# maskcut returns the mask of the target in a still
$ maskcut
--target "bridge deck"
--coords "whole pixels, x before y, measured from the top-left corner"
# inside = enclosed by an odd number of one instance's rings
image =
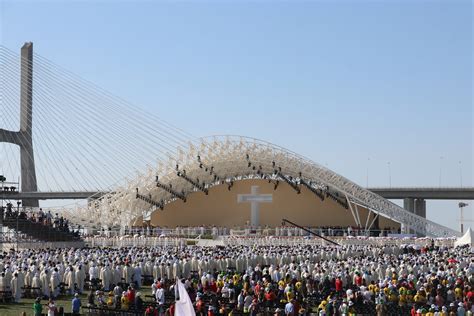
[[[425,199],[454,200],[474,200],[474,187],[465,187],[461,188],[455,187],[441,187],[437,188],[431,187],[400,187],[382,188],[369,188],[369,190],[385,198],[390,199],[416,198]],[[33,199],[47,200],[52,199],[80,199],[97,198],[107,193],[108,192],[80,191],[75,192],[11,192],[3,193],[0,197],[12,200]]]

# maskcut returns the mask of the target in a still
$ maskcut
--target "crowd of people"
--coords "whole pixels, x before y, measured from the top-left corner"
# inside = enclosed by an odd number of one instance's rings
[[[32,290],[32,294],[42,299],[54,299],[61,294],[76,295],[87,292],[87,303],[81,308],[105,308],[111,310],[133,310],[140,314],[157,315],[173,312],[176,279],[184,283],[198,315],[332,315],[471,315],[474,311],[474,257],[469,247],[459,248],[437,248],[429,246],[423,248],[380,246],[240,246],[205,247],[192,246],[170,247],[54,249],[34,249],[3,252],[0,257],[0,291],[11,291],[15,301],[21,301],[24,287]]]
[[[50,227],[59,231],[68,232],[72,231],[71,226],[68,219],[58,213],[52,214],[50,210],[46,212],[41,209],[40,207],[39,211],[26,211],[22,208],[15,209],[11,203],[7,203],[5,207],[0,207],[0,219],[15,219],[28,220],[32,222],[40,224],[45,226]]]

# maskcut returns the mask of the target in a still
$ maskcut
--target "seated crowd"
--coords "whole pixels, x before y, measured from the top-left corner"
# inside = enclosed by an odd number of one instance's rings
[[[471,316],[474,310],[474,258],[469,247],[454,248],[426,246],[422,248],[387,246],[252,246],[231,245],[218,247],[189,246],[58,249],[35,249],[4,252],[0,259],[0,291],[11,291],[14,301],[20,301],[24,293],[21,288],[27,288],[42,299],[53,299],[62,294],[75,295],[87,292],[87,304],[81,305],[79,297],[73,297],[83,312],[89,310],[116,312],[132,311],[140,315],[174,315],[177,278],[185,287],[197,315],[360,315],[384,315]]]
[[[8,203],[5,207],[0,208],[0,215],[2,219],[17,219],[26,220],[46,226],[53,228],[60,231],[69,232],[71,231],[70,226],[71,226],[68,219],[61,215],[61,216],[56,212],[54,216],[49,209],[46,213],[40,207],[39,211],[26,211],[21,208],[15,210],[12,204]]]

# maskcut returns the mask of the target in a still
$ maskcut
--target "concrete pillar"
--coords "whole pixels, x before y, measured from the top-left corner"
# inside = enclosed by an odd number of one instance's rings
[[[416,199],[415,202],[415,214],[424,218],[426,218],[426,201],[423,199]]]
[[[416,212],[415,211],[415,207],[414,198],[406,198],[404,199],[404,203],[403,205],[404,209],[412,213]],[[412,231],[409,226],[403,223],[401,229],[402,233],[413,233],[413,229]]]
[[[403,204],[404,209],[412,213],[414,213],[415,209],[415,199],[413,198],[405,198],[404,201],[404,206]]]
[[[423,199],[416,199],[415,202],[415,214],[421,217],[426,218],[426,201]],[[426,233],[422,233],[417,235],[420,237],[426,236]],[[422,229],[425,231],[426,231],[426,229]]]
[[[20,133],[23,141],[20,147],[21,173],[21,188],[22,192],[37,192],[37,186],[33,148],[32,135],[33,87],[33,43],[27,41],[21,49],[21,65],[20,96]],[[40,202],[36,199],[26,199],[22,201],[23,207],[38,207]]]

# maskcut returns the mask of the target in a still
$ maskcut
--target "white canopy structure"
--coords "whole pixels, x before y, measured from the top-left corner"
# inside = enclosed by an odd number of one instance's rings
[[[459,238],[455,241],[455,246],[460,246],[467,245],[474,246],[474,231],[470,230],[472,229],[470,227],[463,236]]]
[[[420,234],[435,237],[459,236],[459,232],[433,222],[409,212],[395,204],[361,187],[340,175],[304,157],[276,145],[256,139],[239,136],[216,136],[189,143],[188,149],[179,147],[174,155],[169,154],[167,164],[160,161],[155,169],[150,168],[142,174],[138,174],[135,179],[129,181],[127,187],[121,187],[93,202],[86,208],[81,209],[71,215],[83,222],[93,222],[108,226],[127,225],[134,219],[139,217],[148,218],[152,212],[160,208],[166,210],[165,205],[179,198],[185,200],[187,195],[194,191],[201,190],[207,193],[209,188],[216,185],[227,185],[231,187],[235,181],[246,179],[266,179],[270,181],[285,181],[297,191],[301,185],[309,186],[313,191],[332,195],[348,206],[356,222],[363,225],[356,206],[363,206],[376,213],[400,223],[407,229],[411,229]]]

